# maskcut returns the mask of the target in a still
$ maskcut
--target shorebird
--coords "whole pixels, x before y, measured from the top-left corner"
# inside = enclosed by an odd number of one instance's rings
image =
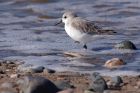
[[[87,49],[87,45],[86,44],[91,41],[93,40],[94,35],[99,35],[106,34],[117,33],[111,30],[104,30],[94,24],[94,23],[82,18],[77,16],[76,13],[75,13],[71,11],[68,11],[64,13],[60,22],[55,25],[62,23],[63,22],[65,24],[64,27],[67,34],[76,42],[83,44],[83,48],[86,49]]]

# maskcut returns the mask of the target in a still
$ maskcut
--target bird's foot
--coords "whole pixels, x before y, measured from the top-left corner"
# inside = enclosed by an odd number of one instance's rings
[[[87,45],[86,44],[82,47],[85,49],[87,49]]]

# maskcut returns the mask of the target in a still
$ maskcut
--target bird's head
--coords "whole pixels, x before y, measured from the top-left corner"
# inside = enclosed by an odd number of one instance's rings
[[[63,23],[67,23],[67,21],[72,19],[73,18],[77,17],[77,16],[74,12],[70,11],[68,11],[64,13],[62,17],[62,21]]]
[[[66,11],[62,16],[61,20],[57,23],[55,24],[57,25],[63,22],[64,24],[68,23],[68,20],[70,20],[75,17],[77,17],[77,15],[72,11]]]

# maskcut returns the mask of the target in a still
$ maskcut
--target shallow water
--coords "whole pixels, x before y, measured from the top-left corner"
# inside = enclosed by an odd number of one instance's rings
[[[0,0],[0,59],[17,59],[25,61],[27,64],[42,65],[48,68],[54,69],[58,71],[72,71],[91,72],[96,71],[100,72],[105,75],[121,74],[127,74],[132,75],[140,74],[140,52],[139,48],[140,44],[140,32],[139,34],[140,26],[139,28],[140,22],[140,0],[69,0],[11,0]],[[113,29],[119,34],[115,35],[106,37],[103,39],[99,39],[92,42],[88,44],[89,51],[83,50],[81,45],[75,43],[72,39],[68,37],[63,28],[63,26],[55,26],[54,23],[58,22],[64,11],[69,9],[74,10],[80,16],[92,21],[95,21],[97,24],[106,29]],[[123,59],[127,64],[117,69],[109,70],[103,67],[104,62],[109,59],[114,57],[118,57]],[[138,50],[134,51],[124,50],[117,50],[112,47],[116,44],[124,40],[130,40],[136,44]],[[74,57],[65,57],[64,52],[70,52],[75,52],[83,54],[87,56],[82,58]]]

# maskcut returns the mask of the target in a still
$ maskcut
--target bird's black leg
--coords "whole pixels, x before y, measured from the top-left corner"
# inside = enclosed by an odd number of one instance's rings
[[[87,49],[87,45],[85,43],[83,47],[85,49]]]

